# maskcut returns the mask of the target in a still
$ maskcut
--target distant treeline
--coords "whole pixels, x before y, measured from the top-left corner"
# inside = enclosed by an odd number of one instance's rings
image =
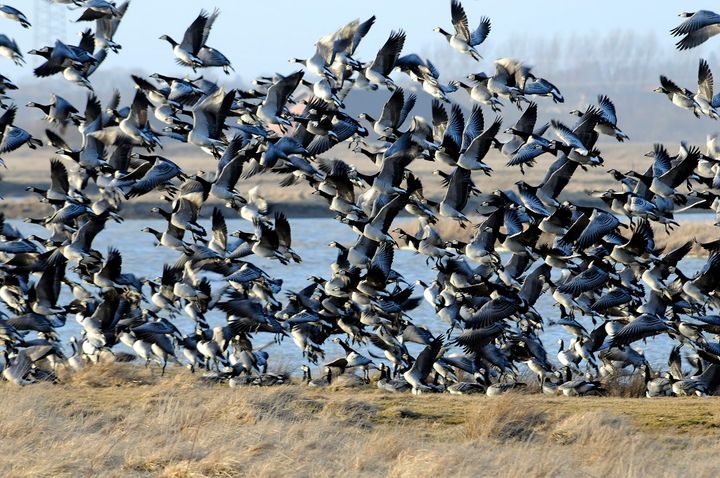
[[[659,75],[664,74],[680,85],[694,91],[697,87],[698,58],[705,58],[720,76],[720,58],[708,48],[679,53],[675,50],[671,39],[658,34],[616,30],[606,32],[539,37],[528,34],[514,35],[511,40],[488,43],[482,50],[484,61],[475,62],[461,55],[453,55],[448,44],[437,42],[417,53],[432,60],[440,71],[443,84],[453,80],[466,81],[467,73],[483,71],[493,75],[495,58],[507,57],[520,58],[533,67],[533,72],[557,85],[565,97],[565,104],[553,105],[550,98],[538,98],[543,105],[540,121],[546,121],[553,117],[563,118],[570,110],[584,107],[601,93],[609,95],[617,107],[620,125],[633,142],[644,143],[658,142],[675,143],[681,140],[703,145],[706,135],[720,131],[720,124],[708,118],[693,119],[690,112],[673,107],[664,96],[651,92],[658,84]],[[44,103],[49,99],[49,89],[71,101],[82,111],[87,92],[59,78],[54,81],[27,79],[14,79],[21,87],[15,96],[16,101],[23,106],[28,100]],[[123,105],[131,103],[134,92],[130,73],[148,75],[153,72],[123,70],[101,70],[95,75],[93,83],[103,104],[108,101],[115,87],[123,94]],[[378,114],[389,94],[365,94],[361,91],[353,91],[346,102],[350,111]],[[18,123],[33,133],[41,133],[46,124],[34,120],[43,117],[38,109],[20,108]],[[225,83],[227,88],[237,87],[250,88],[252,79],[240,72],[240,77],[227,81],[225,77],[212,73],[207,76]],[[417,105],[413,113],[430,117],[430,97],[419,91]],[[507,124],[513,121],[520,115],[516,107],[507,104],[502,114]],[[469,107],[470,100],[463,90],[450,95],[452,100]],[[412,83],[398,75],[398,83],[408,88],[416,88]],[[493,114],[487,109],[486,119]]]

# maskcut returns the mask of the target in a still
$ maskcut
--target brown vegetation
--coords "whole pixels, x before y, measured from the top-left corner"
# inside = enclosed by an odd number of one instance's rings
[[[229,388],[225,385],[208,384],[182,371],[161,379],[156,371],[133,366],[99,365],[67,378],[64,385],[41,384],[22,388],[0,384],[0,447],[0,475],[5,476],[318,476],[583,476],[714,476],[720,471],[717,455],[720,450],[720,406],[717,398],[698,399],[549,398],[545,396],[510,394],[501,397],[433,395],[385,394],[371,387],[365,390],[318,390],[299,385],[258,388]]]

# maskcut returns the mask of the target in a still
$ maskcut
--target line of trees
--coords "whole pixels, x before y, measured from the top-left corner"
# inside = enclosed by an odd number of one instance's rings
[[[490,41],[481,48],[485,60],[478,63],[451,50],[445,42],[434,42],[418,53],[432,60],[441,71],[441,81],[464,80],[468,73],[482,71],[492,74],[494,70],[493,60],[502,57],[520,58],[532,67],[535,74],[548,79],[559,87],[567,101],[556,106],[547,98],[538,99],[541,113],[540,122],[553,117],[561,118],[569,111],[594,101],[599,93],[607,94],[616,103],[620,125],[630,136],[632,141],[642,143],[661,142],[674,143],[684,139],[697,144],[704,143],[707,134],[720,132],[720,124],[708,118],[695,119],[687,117],[692,114],[675,107],[662,95],[651,92],[659,83],[659,75],[664,74],[680,85],[694,91],[697,87],[698,58],[705,58],[719,77],[716,90],[720,90],[720,58],[711,49],[712,45],[687,52],[676,52],[672,38],[652,33],[640,33],[624,30],[613,30],[608,32],[545,36],[518,34],[506,40]],[[21,88],[15,96],[20,105],[28,101],[45,102],[49,99],[48,87],[83,109],[87,92],[59,78],[53,82],[29,79],[18,81]],[[100,99],[105,103],[116,86],[121,89],[124,104],[130,103],[134,91],[130,73],[149,74],[153,72],[124,71],[98,71],[93,81]],[[352,112],[379,112],[385,96],[353,92],[346,103]],[[40,135],[45,127],[39,110],[20,108],[18,123]],[[240,71],[243,76],[230,81],[222,75],[209,74],[230,87],[250,87],[250,76]],[[414,114],[430,115],[430,100],[426,94],[420,93]],[[469,99],[463,91],[457,91],[450,98],[470,108]],[[506,123],[513,121],[520,113],[512,105],[503,112]],[[399,83],[409,87],[414,86],[399,76]]]

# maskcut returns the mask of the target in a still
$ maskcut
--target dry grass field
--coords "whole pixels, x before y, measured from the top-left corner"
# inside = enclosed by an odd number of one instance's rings
[[[73,477],[78,476],[256,477],[297,476],[451,476],[566,477],[717,476],[720,471],[720,398],[656,399],[612,398],[571,398],[510,394],[501,397],[433,395],[385,394],[371,386],[363,389],[343,390],[312,389],[303,385],[239,388],[204,383],[180,369],[161,379],[156,372],[141,367],[110,365],[94,366],[65,379],[62,385],[41,384],[22,388],[0,384],[0,475],[8,477],[35,476]]]

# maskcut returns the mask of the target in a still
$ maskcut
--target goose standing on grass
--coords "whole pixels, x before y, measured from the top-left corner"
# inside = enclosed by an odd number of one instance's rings
[[[403,377],[412,388],[412,393],[416,395],[429,391],[434,391],[435,387],[427,383],[426,379],[433,369],[433,366],[442,353],[443,349],[443,337],[437,337],[421,351],[409,369],[403,373]]]
[[[82,344],[78,345],[77,340],[74,336],[70,338],[69,342],[72,350],[72,355],[66,358],[65,364],[73,370],[78,371],[84,367],[85,363],[85,359],[83,355],[82,348]]]
[[[685,378],[681,380],[675,381],[672,385],[673,394],[677,396],[690,396],[694,395],[701,396],[705,396],[715,391],[720,383],[720,364],[713,363],[700,375],[696,377]]]
[[[605,390],[600,382],[596,380],[589,380],[585,378],[576,379],[572,379],[572,373],[570,367],[566,367],[566,378],[564,382],[557,386],[557,390],[565,396],[605,395]]]
[[[19,350],[15,356],[11,358],[6,347],[3,352],[4,356],[4,367],[2,371],[3,378],[9,382],[18,385],[25,385],[33,383],[33,380],[27,378],[32,368],[32,362],[24,349]]]
[[[486,17],[482,17],[478,26],[474,31],[470,32],[468,19],[463,7],[459,0],[451,0],[451,15],[455,34],[450,34],[438,26],[433,30],[442,34],[453,48],[461,53],[466,54],[478,62],[482,57],[475,48],[484,42],[490,33],[491,27],[490,19]]]
[[[694,12],[683,12],[678,15],[686,19],[679,25],[670,31],[673,36],[678,37],[683,37],[675,44],[678,50],[685,50],[694,48],[702,44],[710,38],[720,33],[720,15],[708,10],[701,10]]]
[[[330,367],[326,367],[326,374],[319,378],[313,379],[312,377],[311,370],[309,366],[304,363],[301,367],[303,374],[303,380],[307,386],[316,388],[325,387],[332,383],[332,371]]]

